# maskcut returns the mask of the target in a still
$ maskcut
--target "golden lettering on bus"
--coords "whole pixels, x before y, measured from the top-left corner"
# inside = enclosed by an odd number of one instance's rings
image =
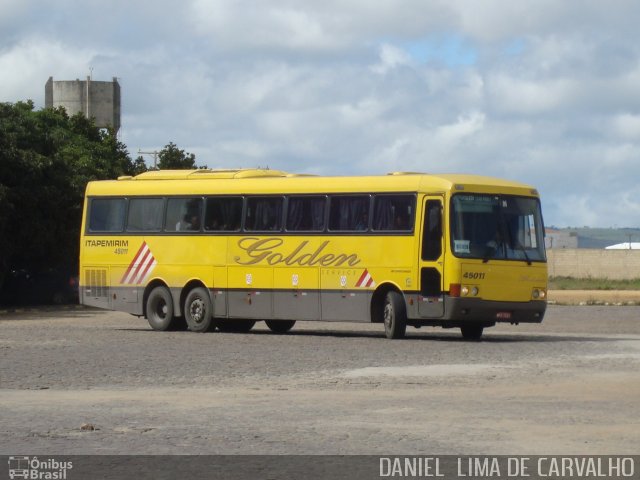
[[[234,261],[242,265],[254,265],[263,262],[273,266],[278,264],[306,266],[320,265],[325,267],[332,266],[354,266],[361,262],[356,254],[330,253],[326,250],[331,241],[325,240],[315,248],[309,245],[309,240],[301,241],[291,252],[283,251],[284,239],[277,237],[261,238],[255,237],[246,237],[238,240],[238,247],[245,252],[247,257],[235,256]]]

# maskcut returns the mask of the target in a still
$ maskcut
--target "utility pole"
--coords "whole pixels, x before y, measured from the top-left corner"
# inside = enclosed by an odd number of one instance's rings
[[[157,151],[141,151],[139,148],[138,153],[138,154],[143,155],[141,154],[148,155],[153,155],[154,163],[154,169],[158,168],[157,167],[157,159],[159,152]]]

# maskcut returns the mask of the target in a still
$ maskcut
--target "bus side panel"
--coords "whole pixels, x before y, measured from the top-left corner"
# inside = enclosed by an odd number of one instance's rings
[[[119,264],[110,266],[110,297],[111,309],[118,311],[122,311],[136,315],[143,315],[143,302],[145,285],[132,282],[128,283],[124,283],[123,279],[128,269],[128,265],[124,264]],[[131,245],[135,244],[136,239],[129,238],[128,244]],[[120,261],[121,257],[119,254],[118,258]]]
[[[143,285],[138,287],[112,287],[111,289],[112,309],[129,313],[136,315],[143,315],[143,307],[142,303],[144,295],[144,289]]]
[[[228,297],[229,317],[238,318],[268,319],[272,318],[273,312],[272,303],[273,275],[271,267],[265,267],[252,265],[250,266],[233,266],[228,268]]]
[[[319,269],[310,267],[284,267],[282,268],[274,268],[274,284],[279,288],[273,292],[273,317],[277,319],[308,320],[320,320]]]
[[[366,290],[360,291],[353,289],[363,269],[347,268],[326,268],[321,270],[321,313],[323,321],[339,321],[370,322],[370,316],[369,306],[371,299],[371,292]]]
[[[228,285],[227,272],[227,266],[221,267],[214,267],[213,289],[211,289],[212,297],[214,301],[214,317],[220,318],[224,318],[228,316],[228,293],[227,289]]]

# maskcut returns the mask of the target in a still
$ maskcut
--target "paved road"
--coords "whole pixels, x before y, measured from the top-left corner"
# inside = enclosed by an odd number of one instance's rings
[[[119,313],[80,309],[42,310],[0,315],[0,454],[156,454],[160,453],[245,454],[637,454],[640,436],[640,307],[551,307],[542,325],[501,326],[486,330],[483,342],[463,342],[458,330],[409,329],[409,339],[394,342],[384,338],[380,325],[299,323],[289,335],[275,335],[259,324],[250,334],[169,332],[151,332],[145,320]],[[83,424],[95,425],[95,431],[81,430]]]

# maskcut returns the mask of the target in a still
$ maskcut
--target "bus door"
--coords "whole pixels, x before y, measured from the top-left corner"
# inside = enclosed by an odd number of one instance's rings
[[[423,219],[421,235],[419,268],[420,282],[420,292],[418,310],[420,316],[436,318],[443,316],[444,312],[443,278],[444,266],[444,259],[443,220],[444,214],[443,207],[444,203],[443,196],[442,195],[424,197]]]

